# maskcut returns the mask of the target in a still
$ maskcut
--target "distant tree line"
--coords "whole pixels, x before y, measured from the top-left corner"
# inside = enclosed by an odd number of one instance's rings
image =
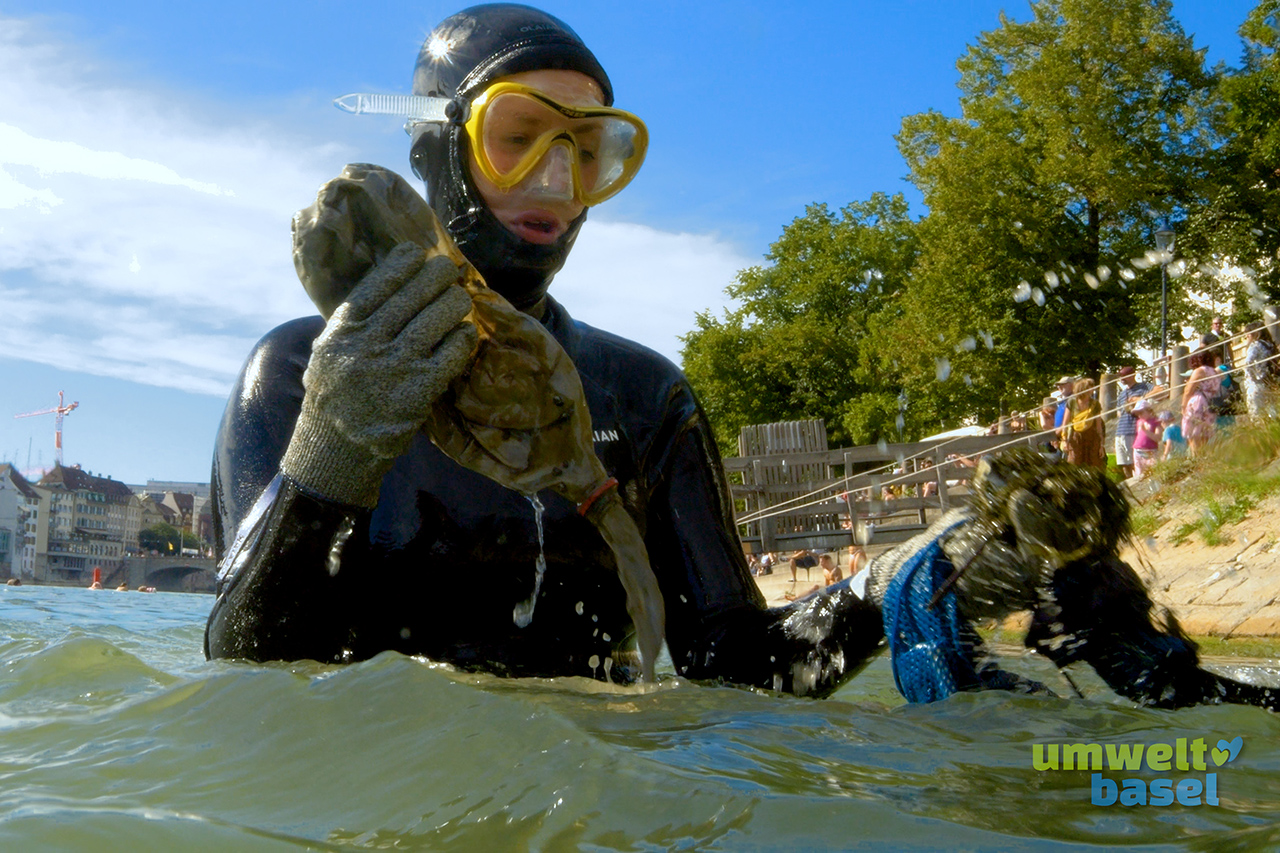
[[[1038,0],[1025,23],[1002,18],[998,29],[982,34],[960,59],[960,117],[930,111],[904,118],[897,141],[928,212],[913,219],[902,196],[878,192],[837,212],[817,203],[786,227],[761,264],[741,271],[727,292],[737,303],[719,317],[704,311],[684,339],[683,366],[706,407],[722,450],[734,455],[741,425],[822,416],[836,444],[908,440],[976,417],[987,424],[1006,411],[1034,408],[1059,374],[1092,372],[1138,361],[1137,349],[1160,346],[1161,277],[1154,232],[1167,225],[1177,234],[1168,290],[1171,339],[1183,324],[1205,329],[1213,305],[1233,328],[1280,294],[1277,254],[1280,244],[1280,0],[1261,0],[1240,28],[1244,48],[1239,68],[1210,67],[1175,19],[1169,0]]]

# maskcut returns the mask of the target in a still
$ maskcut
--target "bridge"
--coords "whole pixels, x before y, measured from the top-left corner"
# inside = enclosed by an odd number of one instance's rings
[[[123,565],[104,580],[104,585],[110,586],[125,582],[132,588],[143,586],[155,587],[158,591],[214,593],[216,578],[216,562],[213,558],[162,556],[129,556]]]

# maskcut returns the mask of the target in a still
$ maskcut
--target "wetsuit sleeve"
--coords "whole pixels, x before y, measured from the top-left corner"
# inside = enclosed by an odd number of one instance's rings
[[[664,435],[657,436],[650,458],[652,477],[646,540],[667,608],[667,644],[677,671],[690,678],[718,680],[803,694],[827,695],[861,668],[882,644],[883,630],[879,609],[858,597],[845,582],[783,608],[769,609],[749,573],[733,519],[727,485],[706,418],[686,384],[672,390]]]
[[[209,658],[238,657],[260,660],[294,659],[341,660],[349,656],[355,640],[352,589],[356,584],[353,555],[343,553],[354,529],[367,524],[369,512],[308,495],[278,470],[303,401],[302,377],[310,352],[310,342],[324,326],[319,317],[287,323],[264,338],[249,358],[232,393],[216,440],[212,485],[217,555],[219,559],[218,591],[206,629],[205,652]]]

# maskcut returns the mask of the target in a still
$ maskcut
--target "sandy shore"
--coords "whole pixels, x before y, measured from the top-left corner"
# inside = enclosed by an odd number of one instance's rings
[[[807,594],[823,582],[823,571],[818,565],[806,571],[802,568],[798,569],[796,582],[792,583],[790,569],[786,560],[782,560],[780,565],[775,566],[772,575],[757,576],[755,580],[770,607],[788,604],[787,592],[800,596]],[[842,549],[832,552],[838,556],[838,564],[846,578],[848,574],[849,549]],[[874,557],[890,546],[877,547],[872,546],[868,551],[868,557]]]

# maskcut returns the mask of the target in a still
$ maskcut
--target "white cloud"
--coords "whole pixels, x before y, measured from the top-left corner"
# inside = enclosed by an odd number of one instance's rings
[[[693,329],[696,312],[726,303],[725,290],[737,271],[753,263],[730,244],[711,235],[675,234],[636,224],[594,221],[588,218],[566,266],[552,284],[551,293],[574,318],[647,345],[679,364],[679,336]]]
[[[16,127],[0,123],[0,149],[7,165],[34,166],[40,176],[65,173],[111,180],[133,180],[164,185],[178,186],[213,195],[233,195],[232,191],[222,190],[215,185],[184,178],[164,165],[143,159],[128,157],[118,152],[95,151],[77,143],[36,138]]]
[[[0,18],[0,312],[6,323],[0,354],[37,361],[60,368],[213,394],[225,394],[254,340],[278,322],[314,312],[296,279],[290,255],[290,218],[345,161],[366,159],[359,150],[307,137],[275,115],[239,115],[230,104],[198,104],[162,89],[112,83],[113,71],[22,20]],[[724,303],[723,288],[748,260],[713,236],[667,233],[640,225],[589,222],[552,291],[577,318],[640,341],[675,359],[678,335],[692,328],[694,311]]]

